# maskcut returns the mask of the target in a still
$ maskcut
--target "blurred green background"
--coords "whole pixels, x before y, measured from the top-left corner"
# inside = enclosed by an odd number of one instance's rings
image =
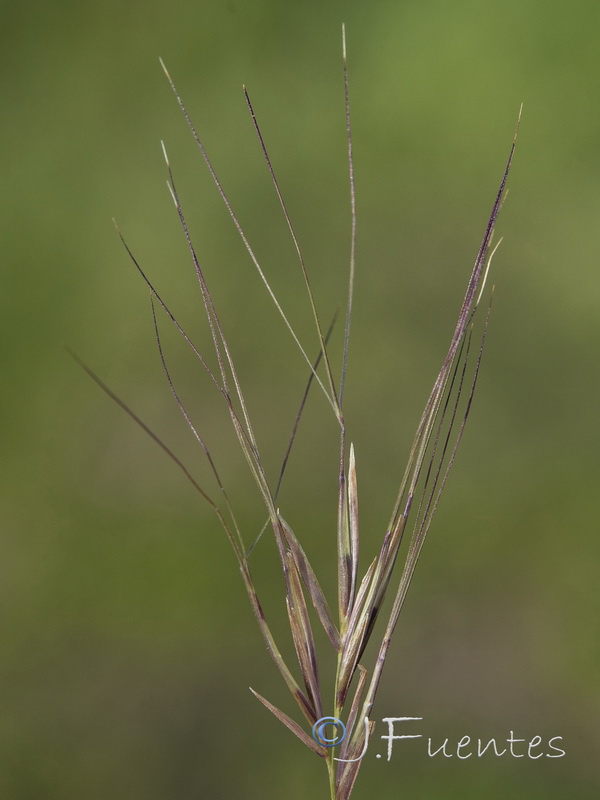
[[[355,798],[591,798],[600,788],[598,769],[598,345],[600,330],[597,230],[600,207],[599,5],[582,0],[351,2],[64,2],[9,5],[2,10],[2,450],[0,796],[5,800],[253,798],[326,798],[326,770],[251,697],[249,685],[292,714],[294,709],[258,635],[232,555],[210,511],[166,458],[67,356],[65,343],[77,351],[209,485],[206,467],[170,396],[156,353],[147,292],[120,245],[110,219],[116,217],[131,247],[195,339],[210,350],[194,277],[170,197],[159,142],[166,142],[193,234],[234,349],[269,469],[275,476],[307,372],[272,308],[203,165],[157,61],[164,57],[255,250],[311,352],[317,349],[292,250],[243,100],[241,85],[247,84],[309,265],[325,320],[344,299],[350,237],[339,28],[347,24],[359,221],[358,274],[346,412],[357,451],[365,567],[380,541],[420,411],[440,365],[499,181],[521,101],[525,110],[507,201],[496,230],[505,238],[494,264],[495,304],[478,393],[461,452],[402,615],[373,716],[422,716],[420,732],[440,743],[445,738],[564,736],[565,758],[428,758],[424,739],[398,745],[390,762],[376,759],[377,742],[364,760]],[[333,578],[336,465],[334,420],[315,391],[304,420],[280,504],[327,585]],[[215,391],[164,322],[165,348],[178,386],[214,452],[250,541],[264,518]],[[257,582],[285,653],[289,653],[276,553],[267,535],[252,556]]]

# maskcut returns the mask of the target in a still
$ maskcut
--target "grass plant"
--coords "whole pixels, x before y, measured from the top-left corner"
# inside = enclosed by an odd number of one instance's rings
[[[327,767],[331,800],[349,800],[374,723],[370,718],[393,635],[413,574],[456,456],[472,406],[490,317],[491,297],[482,303],[490,264],[495,250],[491,248],[494,227],[501,207],[516,142],[516,132],[446,354],[419,421],[403,475],[377,555],[361,571],[357,464],[353,444],[348,442],[344,400],[350,342],[356,262],[357,215],[345,38],[343,39],[343,67],[348,161],[350,242],[341,364],[333,364],[328,347],[337,321],[325,326],[313,291],[309,271],[248,92],[244,89],[246,103],[279,205],[293,243],[319,345],[318,354],[310,356],[277,297],[237,217],[199,135],[166,68],[165,73],[206,166],[259,277],[307,366],[307,382],[281,468],[276,476],[268,475],[228,339],[192,238],[166,151],[165,156],[169,187],[200,290],[216,367],[211,367],[203,350],[194,344],[122,237],[128,255],[150,290],[154,328],[160,360],[174,400],[208,462],[216,487],[215,497],[197,481],[169,447],[84,364],[84,368],[166,452],[211,507],[231,545],[259,630],[275,665],[297,705],[304,726],[252,689],[262,704],[324,763]],[[294,669],[285,661],[267,621],[250,568],[250,553],[257,536],[243,535],[231,501],[212,454],[177,391],[163,349],[159,325],[159,311],[175,327],[224,402],[247,466],[264,504],[266,520],[262,533],[269,528],[277,544],[289,624],[297,661]],[[337,598],[333,605],[321,587],[317,573],[278,504],[278,496],[305,403],[313,385],[329,406],[339,437],[337,509]],[[336,660],[333,696],[324,698],[319,674],[323,659],[312,632],[315,623],[322,625]],[[332,726],[320,722],[325,715],[344,721],[347,734],[339,746],[330,746]],[[376,639],[375,663],[364,664],[367,645]],[[387,596],[392,602],[386,620],[379,619]],[[480,333],[473,333],[477,313],[483,305]]]

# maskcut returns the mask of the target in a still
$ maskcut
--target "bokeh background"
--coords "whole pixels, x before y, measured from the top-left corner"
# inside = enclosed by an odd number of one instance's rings
[[[358,276],[347,401],[350,432],[357,448],[365,567],[381,537],[420,411],[441,362],[507,155],[520,102],[525,110],[508,196],[497,230],[505,237],[494,266],[495,305],[476,403],[460,454],[397,630],[374,716],[422,716],[419,731],[439,745],[446,738],[563,737],[565,758],[428,758],[425,738],[396,746],[391,762],[375,759],[375,742],[360,773],[355,798],[590,798],[598,793],[598,478],[600,126],[599,5],[582,0],[347,2],[63,2],[7,5],[2,11],[2,211],[2,484],[0,697],[0,795],[7,800],[49,800],[327,797],[325,768],[250,696],[250,685],[292,714],[294,710],[259,637],[233,557],[213,515],[167,459],[70,359],[63,345],[75,349],[209,485],[206,467],[170,396],[157,355],[146,288],[129,263],[111,223],[116,217],[129,243],[170,304],[206,351],[209,345],[192,270],[170,198],[159,142],[165,139],[198,248],[232,343],[269,470],[275,476],[307,375],[287,333],[271,307],[203,165],[157,61],[164,57],[258,256],[312,353],[316,346],[292,250],[244,104],[241,85],[248,86],[311,271],[325,320],[343,300],[350,245],[341,61],[341,22],[347,24],[359,221]],[[315,391],[303,422],[280,504],[328,586],[334,575],[335,421]],[[249,541],[263,523],[263,513],[215,392],[164,322],[165,346],[177,385],[216,456]],[[266,535],[252,557],[259,590],[285,653],[289,652],[275,548]]]

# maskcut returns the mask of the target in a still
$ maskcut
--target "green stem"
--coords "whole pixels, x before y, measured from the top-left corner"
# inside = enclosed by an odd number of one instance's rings
[[[329,773],[330,791],[331,800],[336,800],[336,767],[334,757],[335,747],[331,747],[327,757],[327,764]],[[339,719],[341,714],[342,709],[338,705],[337,699],[342,653],[342,647],[338,653],[334,689],[334,709],[333,716]],[[340,621],[343,626],[344,620],[342,616]]]
[[[335,748],[330,748],[327,758],[327,765],[329,776],[330,796],[331,800],[336,800],[336,778],[335,774],[334,751]]]

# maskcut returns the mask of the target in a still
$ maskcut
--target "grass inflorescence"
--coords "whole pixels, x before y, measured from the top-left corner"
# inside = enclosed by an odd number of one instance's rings
[[[307,382],[279,473],[271,480],[267,472],[229,343],[190,233],[167,154],[163,146],[169,187],[198,281],[216,363],[214,369],[177,320],[122,237],[128,255],[150,289],[155,336],[164,373],[178,408],[205,455],[217,487],[215,497],[200,485],[172,451],[86,367],[94,379],[159,443],[212,508],[231,545],[261,634],[274,663],[297,704],[305,725],[299,723],[252,689],[257,699],[327,765],[332,800],[347,800],[353,791],[366,741],[374,726],[370,717],[393,634],[425,540],[452,467],[472,405],[491,311],[491,298],[486,303],[481,334],[474,340],[474,317],[481,305],[492,255],[491,242],[515,148],[516,133],[469,280],[450,344],[420,419],[400,485],[377,555],[362,572],[359,559],[360,544],[358,474],[354,448],[347,440],[344,399],[351,329],[356,261],[357,216],[345,36],[343,40],[343,67],[348,157],[351,237],[341,364],[333,365],[328,346],[337,320],[324,324],[314,295],[308,269],[248,92],[244,87],[245,100],[272,183],[296,253],[319,346],[318,354],[309,355],[280,303],[242,227],[172,79],[163,64],[168,81],[228,213],[265,288],[307,366]],[[180,334],[222,398],[246,462],[264,504],[266,521],[261,534],[270,529],[277,545],[285,591],[285,603],[297,661],[296,672],[285,661],[265,617],[248,560],[257,538],[244,537],[212,454],[187,411],[171,377],[161,340],[157,311],[162,311]],[[339,435],[337,511],[337,608],[332,607],[301,544],[278,505],[279,492],[306,400],[312,385],[320,391],[331,410]],[[314,612],[325,632],[327,645],[337,658],[332,698],[324,698],[318,670],[323,661],[313,633]],[[346,736],[337,749],[309,733],[313,726],[328,715],[345,720]],[[373,665],[363,664],[366,647],[373,640],[379,643]],[[393,595],[386,620],[379,619],[387,595]]]

